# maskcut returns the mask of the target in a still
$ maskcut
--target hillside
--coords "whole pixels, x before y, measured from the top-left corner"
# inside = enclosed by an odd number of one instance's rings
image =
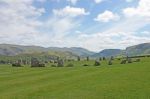
[[[85,56],[98,57],[103,57],[118,56],[122,56],[126,55],[130,56],[145,55],[150,54],[150,43],[142,43],[144,44],[140,44],[128,47],[127,48],[123,50],[119,49],[105,49],[101,51],[98,53],[93,52],[83,48],[79,47],[73,47],[69,48],[65,47],[64,48],[54,47],[50,47],[46,48],[38,46],[24,46],[18,45],[4,44],[0,44],[0,55],[8,56],[12,56],[25,54],[44,53],[42,52],[47,53],[49,54],[47,55],[52,55],[66,57],[76,56],[80,56],[87,57]]]
[[[144,44],[140,44],[128,47],[127,48],[123,50],[119,49],[105,49],[101,51],[100,52],[93,55],[91,56],[96,57],[103,57],[118,56],[124,56],[125,55],[132,56],[145,55],[150,54],[150,43],[142,43]]]
[[[21,54],[28,54],[39,53],[46,52],[53,55],[62,56],[72,56],[70,55],[77,56],[89,56],[93,54],[94,54],[94,52],[86,50],[86,49],[78,47],[64,48],[52,47],[46,48],[38,46],[24,46],[18,45],[4,44],[0,44],[0,55],[11,56],[13,56]]]
[[[93,57],[108,57],[121,55],[123,52],[123,50],[119,49],[107,49],[100,51],[100,52],[93,55]]]
[[[132,56],[141,55],[145,55],[150,54],[150,43],[145,43],[141,44],[132,46],[126,48],[126,51],[127,55]]]
[[[69,48],[65,47],[63,48],[53,47],[49,47],[48,50],[51,51],[56,50],[54,51],[64,52],[68,51],[66,52],[72,52],[72,53],[77,55],[80,56],[90,56],[94,54],[95,54],[95,53],[86,49],[79,47],[73,47]]]

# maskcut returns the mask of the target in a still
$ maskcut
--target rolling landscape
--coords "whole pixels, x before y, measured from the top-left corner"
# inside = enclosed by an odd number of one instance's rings
[[[65,99],[92,99],[90,98],[98,99],[102,98],[103,99],[114,99],[126,98],[131,99],[136,98],[143,99],[147,99],[150,97],[149,93],[150,91],[149,87],[150,81],[149,83],[150,71],[150,42],[141,44],[129,47],[123,50],[117,49],[109,49],[103,50],[98,53],[94,52],[81,48],[45,48],[37,46],[25,46],[5,44],[0,45],[0,80],[0,99],[42,99],[40,98],[48,99],[63,99],[65,96]],[[38,59],[37,64],[35,60],[32,64],[32,59],[33,57]],[[41,63],[45,65],[42,66],[38,65]],[[61,59],[65,61],[61,64]],[[124,61],[123,60],[127,61],[124,63],[120,63]],[[127,57],[125,53],[130,56]],[[30,68],[35,67],[37,68]]]
[[[0,0],[0,99],[150,99],[150,25],[150,0],[75,0]]]

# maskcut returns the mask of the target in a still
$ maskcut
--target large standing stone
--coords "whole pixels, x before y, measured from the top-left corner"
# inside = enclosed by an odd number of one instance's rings
[[[113,60],[114,60],[114,57],[112,55],[110,59]]]
[[[101,65],[99,61],[95,61],[94,67],[95,66],[100,66]]]
[[[22,60],[22,64],[25,65],[27,64],[27,61],[26,60]]]
[[[64,65],[64,63],[62,59],[60,60],[58,60],[57,66],[59,67],[63,67]]]
[[[108,65],[112,65],[112,60],[109,60]]]
[[[140,62],[140,59],[136,59],[135,62]]]
[[[99,61],[103,60],[101,59],[103,58],[99,57]]]
[[[14,62],[13,64],[12,62],[12,67],[21,67],[21,63],[19,62]]]
[[[80,56],[79,57],[78,55],[77,60],[80,61]]]
[[[87,56],[87,61],[89,61],[89,56]]]
[[[37,58],[32,58],[31,61],[31,67],[45,67],[45,64],[44,63],[40,63]]]
[[[126,64],[126,61],[128,60],[122,60],[120,64]]]
[[[127,63],[132,63],[132,59],[130,58],[129,57],[127,61],[129,62]]]
[[[103,60],[106,60],[105,56],[104,58],[103,56]]]

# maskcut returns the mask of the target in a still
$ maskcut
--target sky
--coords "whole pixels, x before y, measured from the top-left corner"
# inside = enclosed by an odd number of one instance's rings
[[[46,47],[82,47],[92,51],[100,51],[104,49],[123,49],[129,46],[147,42],[150,42],[150,0],[0,0],[0,43],[10,44],[29,45],[34,45]]]

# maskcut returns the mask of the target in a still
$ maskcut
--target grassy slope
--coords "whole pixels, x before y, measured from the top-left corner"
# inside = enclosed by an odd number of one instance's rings
[[[150,97],[150,63],[148,57],[147,59],[143,59],[142,62],[125,65],[121,65],[116,61],[116,65],[108,66],[104,61],[102,66],[98,67],[90,66],[88,67],[78,66],[84,63],[83,62],[73,63],[77,65],[76,67],[63,67],[57,68],[53,67],[39,68],[31,68],[27,67],[19,68],[13,68],[9,66],[0,66],[0,99],[55,99],[149,99]],[[88,64],[93,64],[93,62],[89,62]]]

